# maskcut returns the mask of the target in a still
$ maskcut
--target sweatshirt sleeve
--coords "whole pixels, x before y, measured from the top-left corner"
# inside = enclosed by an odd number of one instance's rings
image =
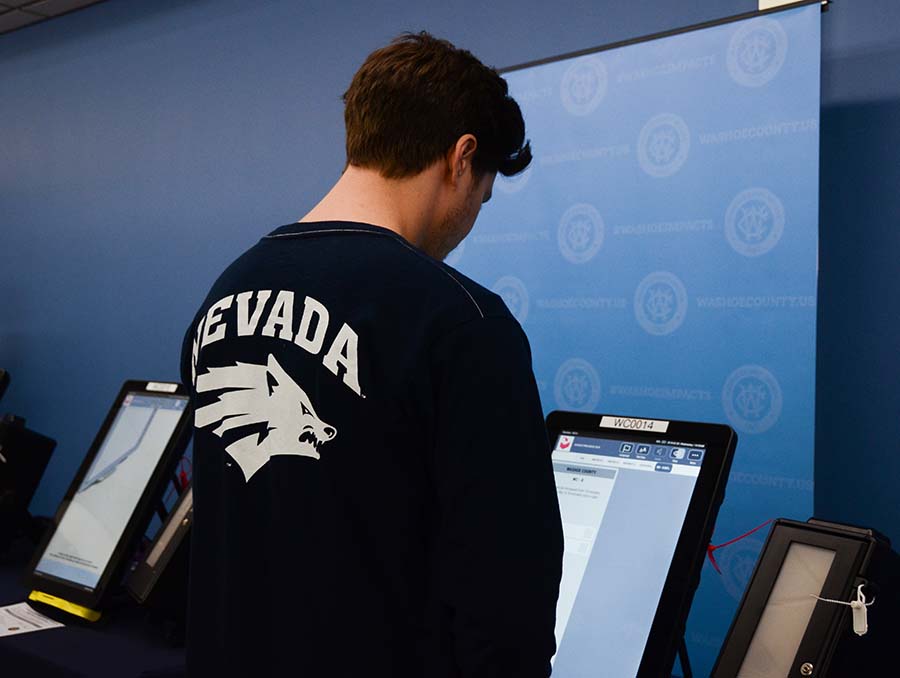
[[[188,329],[182,341],[179,368],[181,383],[190,391],[193,385],[192,372],[192,353],[194,334],[194,327],[193,323]]]
[[[451,623],[455,660],[463,678],[490,678],[515,675],[519,678],[545,678],[550,675],[550,660],[555,651],[554,627],[563,549],[561,522],[546,431],[526,337],[514,318],[501,317],[470,320],[440,340],[431,355],[435,396],[434,481],[438,497],[437,574],[440,600]]]
[[[203,316],[201,312],[197,312],[187,329],[182,341],[180,357],[180,376],[182,384],[187,388],[189,392],[192,392],[195,374],[194,373],[194,353],[199,350],[198,344],[199,340],[198,323]]]

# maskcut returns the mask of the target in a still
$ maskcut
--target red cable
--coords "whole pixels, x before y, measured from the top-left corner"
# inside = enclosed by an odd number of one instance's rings
[[[176,488],[180,491],[184,491],[190,482],[190,480],[192,473],[192,462],[184,456],[179,460],[177,476],[180,487]],[[173,489],[176,489],[175,485],[171,484],[167,490],[163,498],[163,505],[167,504],[168,501]],[[188,467],[188,472],[185,471],[184,466],[186,463]]]
[[[718,574],[723,574],[713,554],[715,550],[731,545],[749,536],[773,522],[775,519],[769,519],[762,524],[743,534],[719,545],[714,545],[710,544],[707,548],[707,555],[712,565]]]
[[[184,491],[190,482],[190,479],[192,475],[192,462],[186,457],[182,457],[179,463],[179,471],[178,476],[181,486],[180,490]],[[185,464],[188,468],[186,472],[185,468]]]

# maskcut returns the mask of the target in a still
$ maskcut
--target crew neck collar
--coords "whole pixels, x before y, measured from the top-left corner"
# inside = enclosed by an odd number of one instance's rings
[[[397,238],[408,244],[405,238],[398,233],[385,227],[363,222],[334,220],[336,221],[329,221],[295,222],[281,226],[269,233],[267,237],[280,237],[308,233],[312,234],[318,232],[345,232],[350,233],[359,231],[385,235],[391,237]]]

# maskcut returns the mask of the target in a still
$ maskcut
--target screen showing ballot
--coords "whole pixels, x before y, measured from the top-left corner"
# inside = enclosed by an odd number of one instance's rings
[[[559,650],[554,658],[554,674],[574,678],[602,675],[612,678],[633,678],[637,673],[705,454],[705,446],[661,439],[655,443],[630,439],[626,433],[602,436],[564,432],[554,441],[553,464],[564,530],[563,573],[557,611],[556,637]]]
[[[37,565],[36,571],[91,589],[96,587],[141,497],[173,435],[188,401],[186,396],[128,393],[123,399],[112,423],[82,482],[75,493]]]

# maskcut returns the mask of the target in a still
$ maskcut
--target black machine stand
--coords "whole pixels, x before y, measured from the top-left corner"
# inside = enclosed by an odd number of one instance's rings
[[[682,671],[682,678],[693,678],[693,675],[688,655],[686,643],[683,637],[682,638],[678,650],[678,656]]]

